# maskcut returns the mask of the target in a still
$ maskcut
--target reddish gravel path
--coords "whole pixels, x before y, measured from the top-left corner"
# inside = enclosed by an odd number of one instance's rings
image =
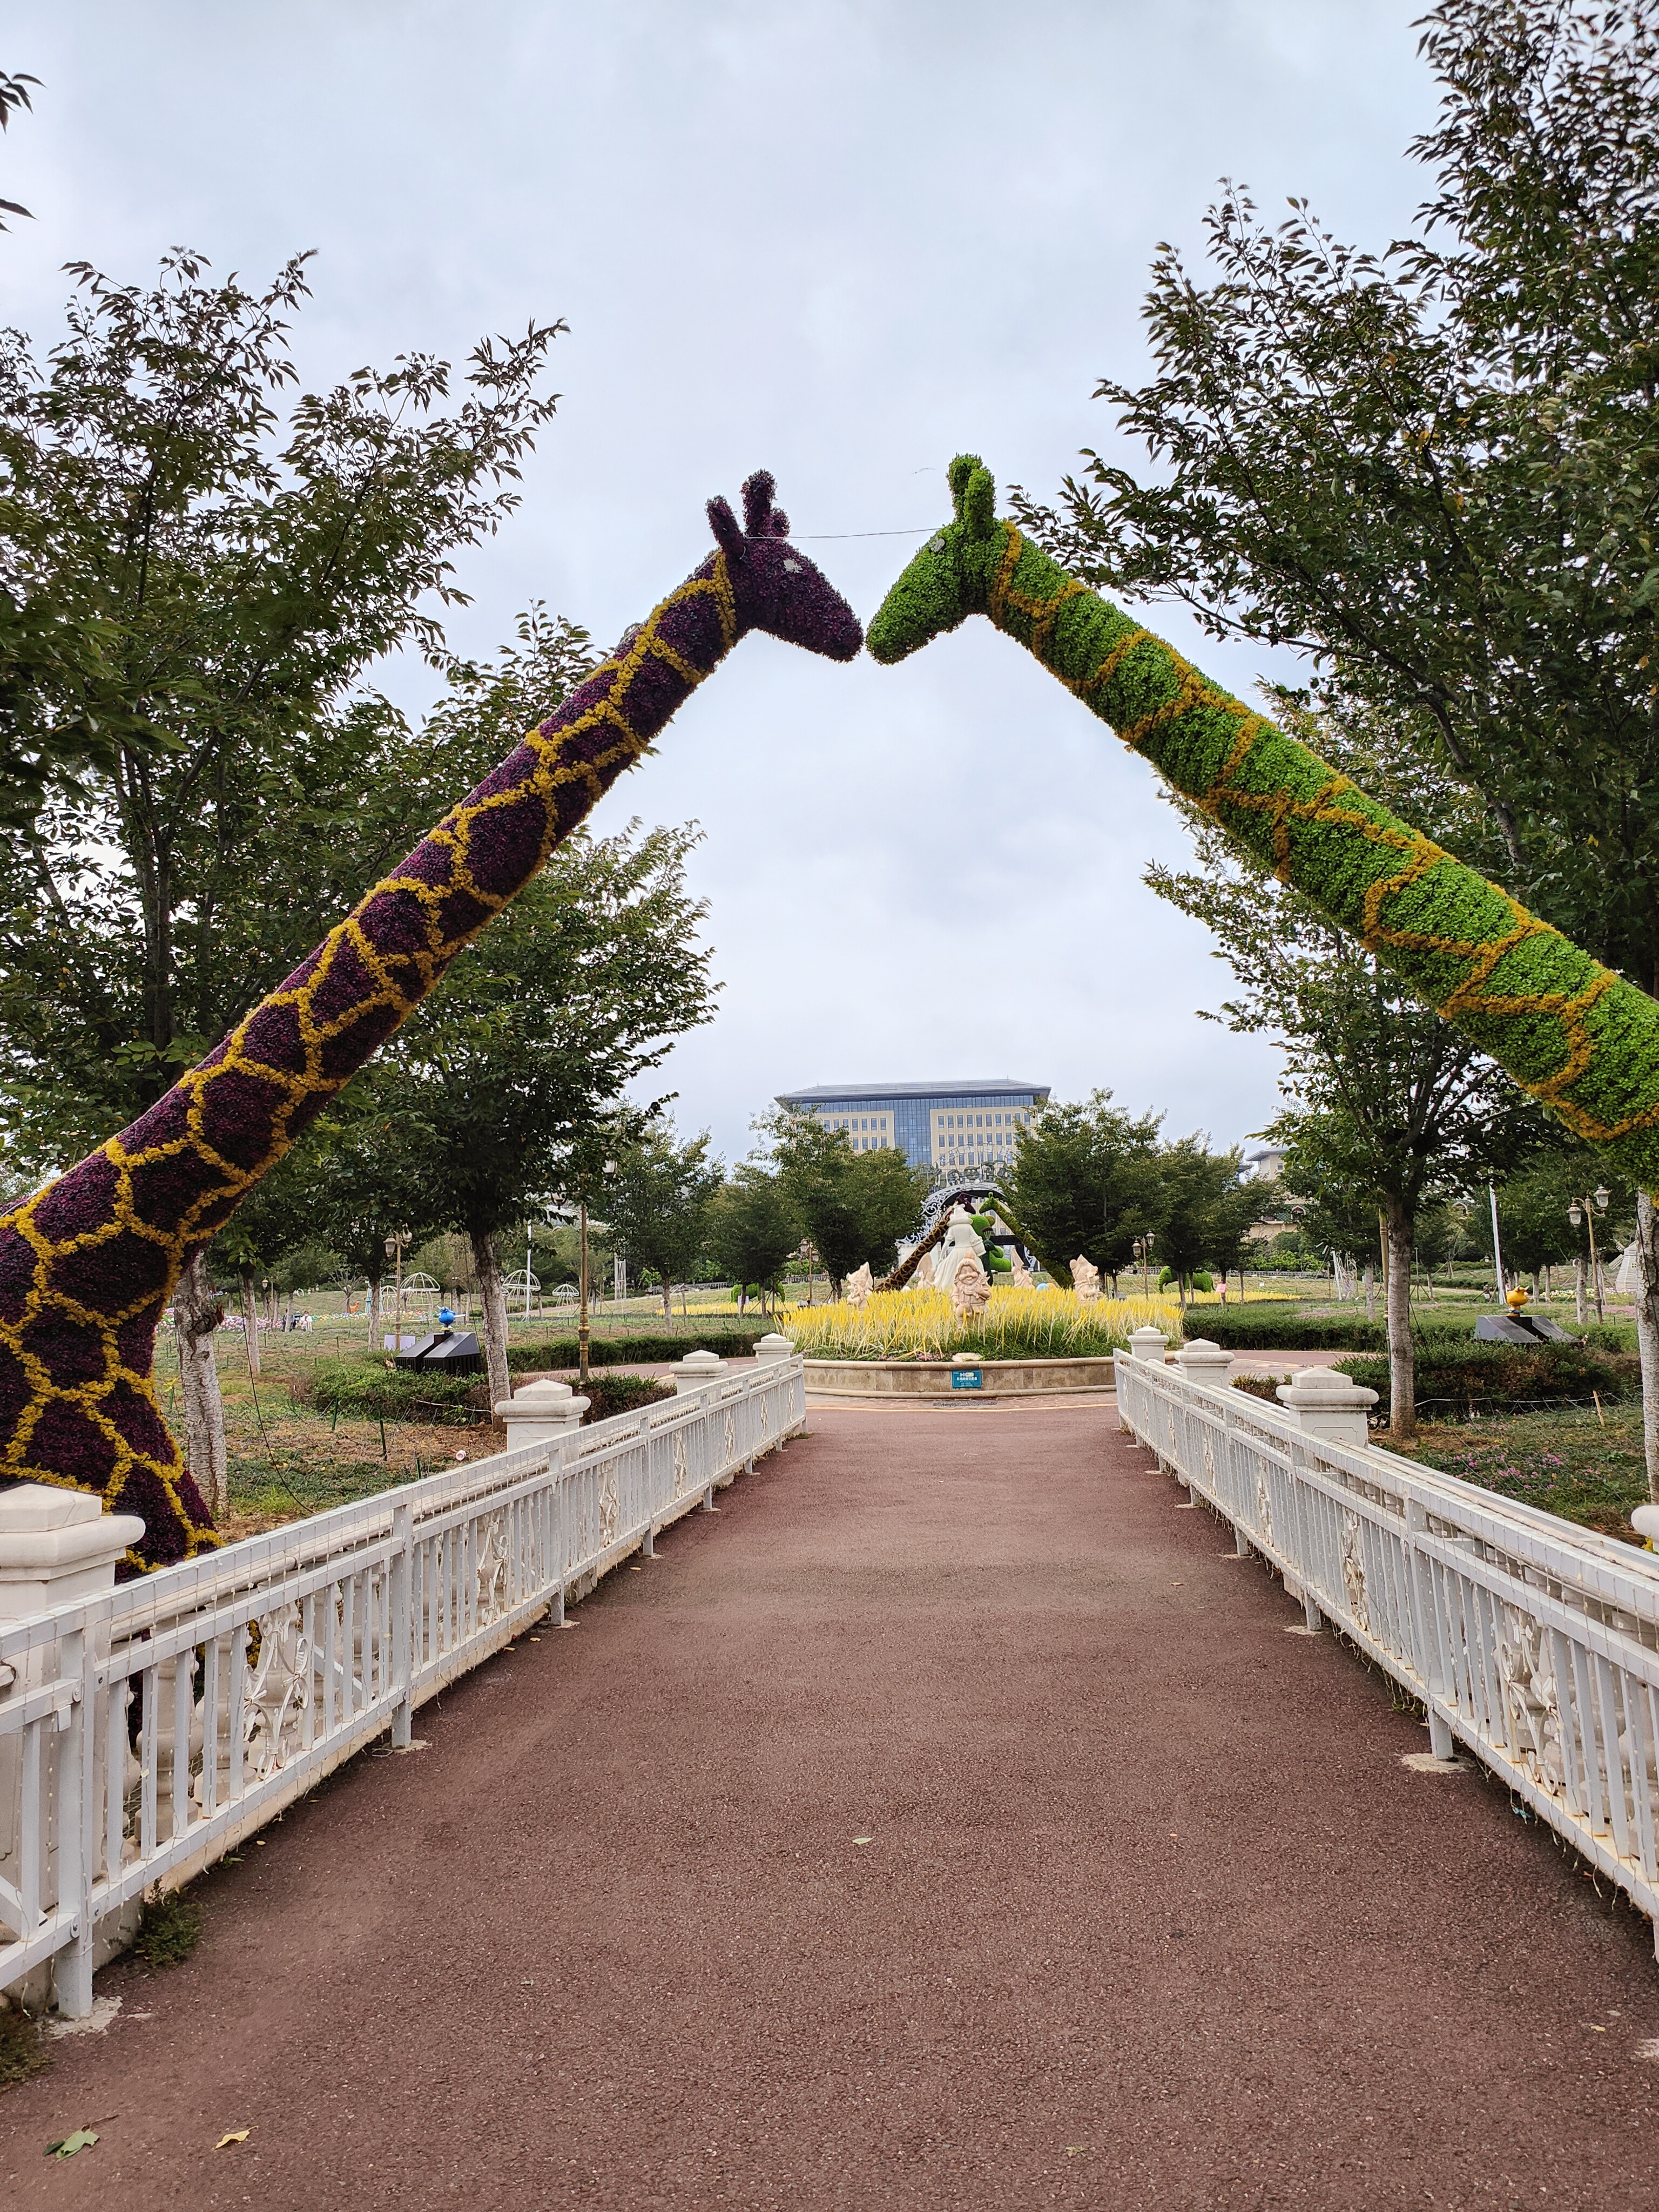
[[[1659,2031],[1659,1987],[1644,1923],[1602,1905],[1571,1864],[1478,1775],[1420,1777],[1399,1763],[1425,1738],[1352,1656],[1286,1632],[1298,1609],[1096,1412],[968,1407],[924,1416],[840,1409],[665,1540],[658,1561],[617,1575],[580,1609],[580,1627],[524,1642],[422,1716],[423,1755],[363,1759],[201,1888],[208,1927],[194,1960],[167,1974],[100,1977],[127,2008],[107,2033],[59,2043],[55,2071],[0,2099],[0,2197],[33,2208],[1164,2208],[1559,2205],[1647,2212],[1659,2196],[1659,2065],[1639,2045]],[[47,2140],[90,2121],[103,2139],[70,2162],[47,2162]]]

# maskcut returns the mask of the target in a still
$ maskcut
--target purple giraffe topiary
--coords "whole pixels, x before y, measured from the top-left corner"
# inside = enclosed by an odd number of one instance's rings
[[[154,1334],[182,1270],[329,1101],[441,979],[453,957],[517,894],[741,637],[757,629],[837,660],[853,659],[863,641],[857,617],[813,563],[792,545],[764,471],[744,483],[743,527],[723,498],[708,504],[718,550],[386,878],[197,1066],[138,1120],[0,1222],[0,1488],[22,1480],[82,1488],[145,1520],[146,1534],[126,1571],[175,1561],[220,1540],[153,1395]]]

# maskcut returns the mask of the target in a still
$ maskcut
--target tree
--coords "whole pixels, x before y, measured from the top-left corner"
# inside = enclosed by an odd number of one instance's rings
[[[1182,1310],[1194,1276],[1201,1268],[1211,1266],[1224,1275],[1237,1266],[1248,1229],[1261,1215],[1268,1196],[1263,1187],[1247,1179],[1242,1152],[1237,1148],[1223,1154],[1210,1153],[1204,1136],[1198,1133],[1160,1148],[1157,1160],[1162,1227],[1157,1241],[1159,1255],[1177,1284]]]
[[[1155,482],[1091,454],[1054,512],[1025,502],[1024,520],[1060,558],[1108,590],[1182,600],[1212,633],[1289,646],[1310,656],[1321,699],[1373,708],[1398,745],[1480,796],[1502,840],[1501,878],[1540,915],[1650,993],[1659,988],[1659,707],[1651,670],[1659,638],[1659,560],[1653,550],[1659,447],[1659,0],[1595,9],[1559,0],[1444,0],[1425,18],[1422,49],[1443,88],[1439,122],[1410,148],[1434,184],[1411,232],[1377,257],[1340,244],[1298,200],[1277,231],[1265,228],[1247,193],[1231,189],[1207,218],[1212,283],[1198,283],[1170,246],[1156,260],[1146,311],[1158,374],[1139,389],[1109,379],[1097,388],[1158,466]],[[1638,1201],[1646,1285],[1639,1302],[1650,1480],[1659,1493],[1659,1218],[1645,1194]]]
[[[1583,1218],[1575,1226],[1569,1209],[1605,1186],[1608,1193],[1608,1210],[1596,1217],[1598,1256],[1605,1262],[1614,1254],[1633,1213],[1635,1194],[1627,1183],[1608,1176],[1605,1161],[1590,1147],[1571,1145],[1544,1152],[1522,1172],[1504,1178],[1496,1185],[1503,1258],[1506,1272],[1534,1273],[1562,1262],[1589,1263],[1589,1229]],[[1472,1243],[1480,1255],[1492,1255],[1490,1207],[1476,1207],[1471,1217]],[[1581,1296],[1584,1277],[1577,1277]]]
[[[709,951],[695,941],[705,908],[688,894],[683,869],[697,833],[666,827],[642,832],[636,822],[607,840],[579,831],[555,853],[542,872],[466,952],[343,1097],[356,1096],[374,1189],[396,1189],[404,1222],[380,1218],[380,1227],[453,1228],[469,1237],[479,1285],[490,1387],[495,1398],[507,1395],[507,1319],[498,1239],[562,1188],[598,1194],[604,1182],[597,1164],[638,1131],[617,1109],[627,1085],[662,1060],[675,1037],[712,1015]],[[337,1220],[330,1241],[350,1249]]]
[[[1512,1164],[1542,1139],[1545,1119],[1492,1065],[1437,1014],[1405,997],[1393,975],[1297,894],[1236,854],[1218,828],[1188,807],[1201,872],[1183,874],[1154,866],[1146,878],[1158,895],[1210,927],[1243,991],[1216,1015],[1237,1032],[1269,1034],[1285,1056],[1281,1087],[1297,1109],[1267,1133],[1276,1141],[1297,1146],[1304,1173],[1349,1197],[1364,1192],[1380,1214],[1385,1267],[1393,1433],[1403,1438],[1414,1431],[1414,1358],[1409,1304],[1417,1216],[1425,1201],[1480,1182],[1494,1165]],[[1398,779],[1364,741],[1328,717],[1319,743],[1334,763],[1370,780],[1384,799]],[[1429,778],[1413,776],[1419,809],[1433,797]]]
[[[708,1249],[720,1272],[738,1285],[741,1304],[750,1286],[758,1286],[763,1295],[781,1295],[785,1267],[798,1248],[801,1231],[787,1204],[777,1176],[751,1162],[740,1165],[714,1199],[708,1219]]]
[[[601,1199],[612,1241],[631,1262],[659,1274],[665,1319],[672,1319],[672,1289],[674,1280],[688,1279],[702,1250],[711,1202],[724,1182],[721,1165],[709,1160],[707,1131],[682,1146],[676,1143],[672,1126],[658,1121],[635,1142],[619,1149],[612,1171],[605,1176]]]
[[[1168,1195],[1158,1176],[1158,1116],[1136,1116],[1110,1104],[1111,1092],[1102,1089],[1080,1103],[1047,1103],[1018,1132],[1012,1170],[1004,1177],[1009,1219],[1056,1282],[1068,1284],[1071,1260],[1085,1257],[1105,1276],[1115,1278],[1131,1261],[1135,1239],[1164,1226]]]
[[[798,1233],[810,1239],[830,1276],[833,1292],[838,1297],[846,1276],[864,1263],[885,1274],[896,1261],[897,1242],[919,1219],[932,1179],[928,1170],[910,1167],[903,1152],[893,1146],[854,1153],[847,1132],[829,1127],[813,1115],[779,1113],[757,1125],[770,1142],[781,1195],[798,1225]]]
[[[404,644],[441,659],[441,634],[431,607],[456,602],[450,556],[492,532],[515,503],[517,471],[554,403],[538,389],[556,325],[474,349],[461,402],[448,411],[449,364],[412,351],[388,372],[363,368],[331,391],[289,399],[288,318],[307,295],[302,255],[261,292],[207,281],[199,255],[169,255],[155,289],[121,285],[79,264],[66,337],[40,365],[19,332],[0,333],[0,710],[9,718],[15,795],[27,786],[49,793],[42,816],[0,860],[0,908],[8,916],[0,1032],[38,1130],[56,1106],[58,1156],[86,1147],[138,1113],[297,957],[292,901],[270,901],[272,842],[291,843],[318,754],[332,765],[342,725],[395,717],[349,690],[375,659]],[[51,659],[60,637],[74,668],[54,682]],[[66,781],[64,745],[83,770]]]

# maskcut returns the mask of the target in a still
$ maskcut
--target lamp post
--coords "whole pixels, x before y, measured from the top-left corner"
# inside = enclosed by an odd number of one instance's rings
[[[1576,1230],[1583,1222],[1588,1229],[1591,1276],[1598,1323],[1604,1320],[1602,1289],[1595,1237],[1594,1221],[1596,1212],[1606,1213],[1611,1194],[1602,1185],[1589,1198],[1572,1198],[1568,1207],[1568,1218]]]
[[[1149,1231],[1133,1240],[1133,1249],[1135,1260],[1142,1266],[1144,1295],[1150,1301],[1150,1264],[1154,1242],[1154,1234]]]

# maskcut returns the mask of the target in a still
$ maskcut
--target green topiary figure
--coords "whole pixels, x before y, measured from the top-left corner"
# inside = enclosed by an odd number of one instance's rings
[[[905,568],[867,630],[872,655],[890,665],[979,612],[1027,647],[1176,787],[1395,970],[1403,981],[1645,1190],[1659,1190],[1659,1004],[1599,963],[1498,887],[1370,799],[1310,750],[1204,677],[1171,648],[1062,568],[1010,521],[995,519],[994,479],[975,456],[958,456],[948,471],[956,514]]]

